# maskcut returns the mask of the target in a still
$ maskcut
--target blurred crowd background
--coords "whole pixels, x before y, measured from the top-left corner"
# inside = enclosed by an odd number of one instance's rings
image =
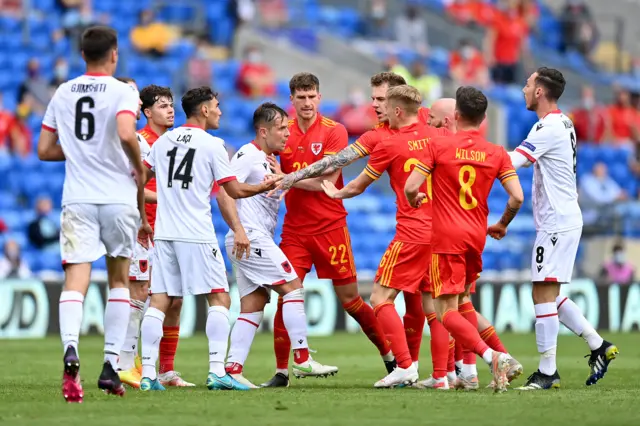
[[[578,139],[578,183],[585,224],[577,269],[577,275],[623,284],[633,282],[640,251],[640,48],[635,20],[640,16],[639,0],[269,0],[0,0],[0,246],[0,278],[61,275],[58,241],[60,204],[65,164],[40,162],[35,153],[43,113],[57,85],[84,72],[77,46],[82,29],[94,24],[107,24],[118,30],[120,57],[118,75],[135,78],[140,88],[152,83],[173,88],[177,125],[186,120],[178,102],[186,88],[211,84],[220,94],[223,127],[215,134],[225,139],[230,153],[251,140],[251,116],[256,106],[268,98],[290,109],[288,78],[298,71],[314,72],[321,79],[321,113],[346,125],[352,141],[376,123],[369,101],[369,76],[386,69],[401,74],[422,92],[425,107],[441,96],[451,96],[459,84],[482,87],[492,102],[483,130],[493,142],[512,149],[524,139],[537,117],[525,109],[521,89],[529,73],[542,65],[560,68],[569,82],[560,107],[573,118]],[[345,202],[359,276],[371,277],[395,229],[395,198],[383,180],[359,197]],[[535,230],[531,213],[531,168],[519,172],[528,201],[503,241],[488,240],[484,257],[485,279],[528,279]],[[490,200],[492,216],[500,215],[507,197],[497,184]],[[214,223],[220,238],[228,229],[219,215],[214,214]],[[344,171],[348,180],[359,172],[364,165],[361,161]],[[104,258],[93,265],[97,274],[105,269]]]

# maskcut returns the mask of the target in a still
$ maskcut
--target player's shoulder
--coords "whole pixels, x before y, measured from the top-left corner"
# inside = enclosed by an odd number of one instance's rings
[[[146,138],[142,133],[141,130],[140,132],[136,132],[136,134],[138,141],[141,146],[145,146],[149,147],[150,146]]]
[[[292,118],[288,120],[287,124],[289,129],[291,129],[294,125],[296,121],[295,122],[295,118]]]
[[[253,141],[244,145],[237,150],[233,157],[234,160],[239,161],[249,161],[264,155],[263,154],[263,151],[257,148]]]
[[[320,116],[320,123],[321,127],[325,129],[330,133],[338,131],[345,131],[346,133],[346,129],[344,125],[338,122],[326,117],[322,116]]]

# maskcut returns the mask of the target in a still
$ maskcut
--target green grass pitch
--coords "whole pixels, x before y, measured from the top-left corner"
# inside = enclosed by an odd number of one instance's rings
[[[62,350],[57,336],[41,340],[1,342],[2,378],[0,385],[0,425],[153,425],[347,425],[497,425],[541,426],[558,425],[582,426],[593,425],[640,425],[640,390],[637,383],[640,372],[640,336],[636,334],[604,335],[619,346],[621,353],[604,379],[591,388],[583,385],[589,369],[583,357],[588,351],[583,340],[572,336],[561,336],[559,342],[558,363],[563,389],[524,394],[512,389],[504,394],[494,394],[483,387],[490,381],[486,365],[479,363],[482,390],[475,392],[418,390],[414,389],[372,389],[373,383],[385,375],[383,364],[375,349],[362,334],[338,334],[330,337],[309,339],[319,361],[340,366],[339,375],[325,379],[293,379],[289,389],[264,389],[246,392],[208,391],[204,385],[208,369],[207,346],[205,335],[181,340],[176,359],[176,368],[188,380],[199,384],[196,388],[171,389],[166,392],[144,393],[130,389],[123,398],[103,395],[95,386],[101,365],[102,337],[82,337],[80,349],[85,396],[84,404],[65,404],[60,388]],[[257,384],[270,378],[275,368],[271,334],[259,334],[245,368],[245,376]],[[535,336],[504,334],[503,340],[510,351],[524,365],[525,374],[514,383],[520,385],[537,366]],[[421,378],[430,373],[429,340],[425,336],[420,364]]]

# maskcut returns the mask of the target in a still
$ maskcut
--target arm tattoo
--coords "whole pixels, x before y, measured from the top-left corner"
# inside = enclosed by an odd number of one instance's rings
[[[510,206],[507,204],[506,208],[499,222],[506,227],[507,226],[508,226],[515,217],[519,211],[520,207],[515,208]]]
[[[355,150],[349,146],[336,154],[326,157],[298,171],[293,173],[293,181],[294,183],[305,179],[317,177],[327,173],[331,173],[342,168],[356,160],[361,156]]]

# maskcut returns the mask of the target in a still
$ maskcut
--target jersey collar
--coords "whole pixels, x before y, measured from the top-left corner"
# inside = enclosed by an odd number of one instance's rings
[[[104,73],[99,73],[87,72],[83,75],[87,76],[96,77],[109,77],[109,75]]]
[[[262,151],[262,149],[256,142],[252,140],[250,143],[257,149],[260,151]]]
[[[548,115],[555,114],[560,114],[563,112],[559,109],[556,109],[556,110],[551,111],[546,114],[542,117],[542,119],[546,118]]]
[[[205,129],[197,125],[189,124],[184,124],[181,126],[179,127],[193,128],[195,128],[203,130]]]
[[[316,119],[307,130],[307,133],[303,132],[299,125],[299,121],[297,117],[295,119],[295,124],[298,131],[303,135],[308,133],[318,125],[321,123],[323,117],[318,111],[316,118]]]

